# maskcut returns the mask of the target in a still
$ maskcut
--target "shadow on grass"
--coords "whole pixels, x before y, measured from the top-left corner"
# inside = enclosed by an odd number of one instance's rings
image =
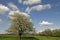
[[[34,37],[22,37],[22,40],[40,40]]]

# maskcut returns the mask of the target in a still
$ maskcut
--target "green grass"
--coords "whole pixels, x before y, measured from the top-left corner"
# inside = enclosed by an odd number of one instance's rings
[[[60,40],[60,37],[53,37],[41,36],[30,36],[32,35],[28,36],[30,35],[24,36],[26,35],[22,36],[21,40]],[[19,40],[18,36],[14,35],[0,35],[0,40]]]

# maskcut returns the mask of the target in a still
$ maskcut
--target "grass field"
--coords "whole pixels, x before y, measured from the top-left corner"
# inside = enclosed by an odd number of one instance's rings
[[[60,40],[60,37],[53,37],[41,36],[32,36],[26,35],[28,36],[22,36],[21,40]],[[19,40],[18,36],[14,35],[0,35],[0,40]]]

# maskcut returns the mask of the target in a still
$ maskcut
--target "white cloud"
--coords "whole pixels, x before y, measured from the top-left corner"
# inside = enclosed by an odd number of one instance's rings
[[[27,13],[21,12],[20,13],[28,17],[30,17]]]
[[[22,0],[18,0],[19,3],[22,3]]]
[[[8,16],[9,17],[12,19],[14,19],[14,17],[11,17],[15,15],[15,13],[19,13],[21,15],[22,14],[26,16],[26,17],[30,17],[29,16],[27,13],[23,12],[21,12],[17,6],[12,3],[8,3],[9,8],[11,9]]]
[[[47,5],[37,5],[30,8],[28,6],[25,11],[25,12],[29,13],[33,10],[40,11],[46,9],[50,9],[51,7],[51,5],[49,4],[45,4]]]
[[[25,15],[26,17],[30,17],[27,13],[16,11],[10,11],[9,15],[10,19],[14,19],[14,17],[12,17],[16,14],[14,13],[19,13],[21,15]]]
[[[41,0],[18,0],[18,2],[24,4],[25,5],[29,5],[41,3]]]
[[[15,15],[15,13],[24,14],[22,15],[29,16],[27,13],[16,11],[10,11],[9,15]]]
[[[50,26],[54,24],[46,21],[42,21],[41,23],[40,21],[40,26]]]
[[[25,11],[25,12],[30,13],[30,8],[28,6]]]
[[[16,5],[11,2],[7,4],[9,5],[8,6],[11,10],[15,11],[19,11],[19,9]]]
[[[4,5],[0,4],[0,14],[2,14],[10,10],[9,9],[9,8]]]
[[[34,4],[41,3],[41,0],[25,0],[24,2],[23,0],[23,4],[30,5]]]
[[[50,7],[51,9],[51,4],[47,4],[45,5],[44,6],[44,7],[49,9]]]
[[[11,11],[10,10],[9,15],[15,15],[15,13],[19,13],[19,11]]]

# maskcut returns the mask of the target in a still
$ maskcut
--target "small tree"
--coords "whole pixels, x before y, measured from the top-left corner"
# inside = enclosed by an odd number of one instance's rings
[[[33,31],[33,24],[29,17],[25,15],[22,13],[18,13],[14,12],[14,15],[10,15],[9,19],[11,20],[11,25],[8,30],[8,32],[17,33],[18,33],[20,38],[21,40],[21,36],[23,33],[29,31],[27,32],[32,31]],[[11,16],[12,18],[13,19],[10,18]]]

